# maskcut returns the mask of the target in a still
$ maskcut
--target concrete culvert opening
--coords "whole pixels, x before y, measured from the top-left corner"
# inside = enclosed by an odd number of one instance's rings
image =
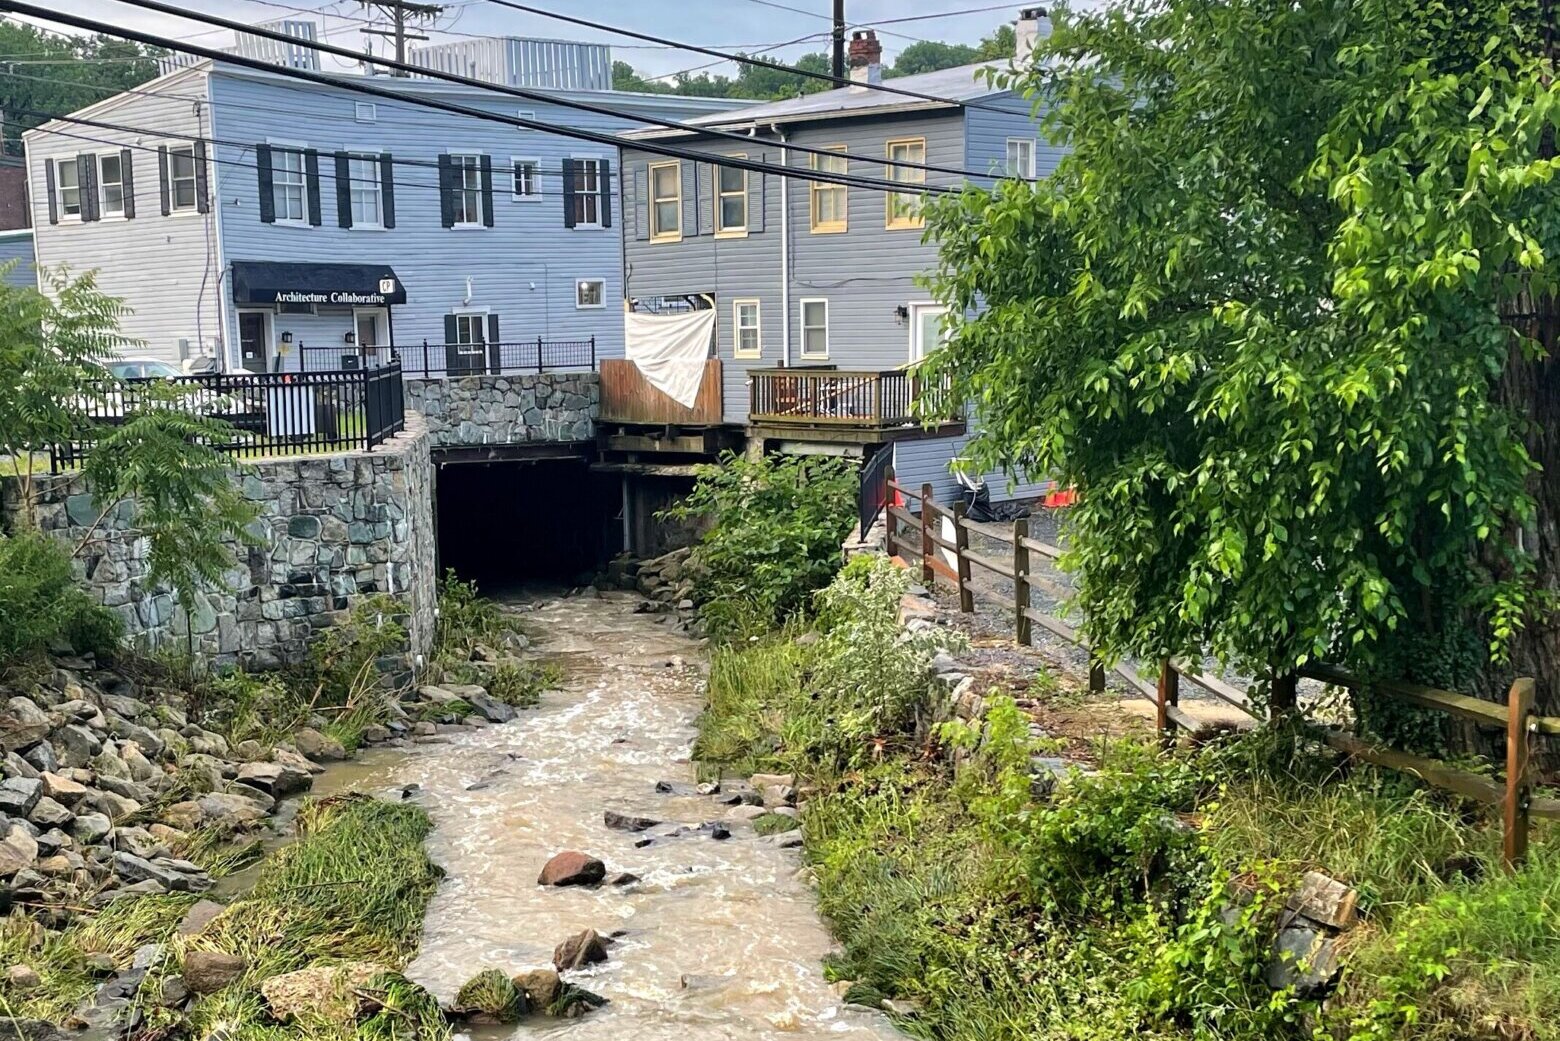
[[[591,472],[586,458],[487,462],[452,462],[439,465],[436,492],[436,518],[441,570],[451,569],[462,579],[475,582],[487,594],[530,583],[576,584],[590,577],[617,552],[620,535],[620,496],[616,481]]]

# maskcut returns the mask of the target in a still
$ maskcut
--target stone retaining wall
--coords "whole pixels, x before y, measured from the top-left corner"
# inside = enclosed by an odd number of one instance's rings
[[[408,654],[427,654],[433,639],[436,582],[431,441],[421,417],[409,412],[405,431],[370,452],[346,452],[265,460],[247,464],[238,479],[245,497],[260,509],[254,529],[259,545],[234,545],[236,564],[220,589],[198,593],[191,623],[196,652],[212,664],[264,668],[302,659],[315,633],[341,622],[356,603],[373,594],[389,594],[403,606],[401,621],[410,635]],[[147,584],[148,547],[134,527],[134,505],[126,502],[108,516],[76,561],[78,576],[91,591],[123,618],[129,638],[145,646],[185,646],[186,620],[170,591]],[[34,478],[38,527],[74,548],[87,534],[99,510],[76,475]],[[14,529],[19,506],[14,482],[6,481],[3,512]]]
[[[593,372],[563,372],[522,375],[478,375],[445,379],[405,377],[406,406],[425,415],[433,448],[513,444],[550,441],[586,441],[594,438],[600,403],[599,373]]]

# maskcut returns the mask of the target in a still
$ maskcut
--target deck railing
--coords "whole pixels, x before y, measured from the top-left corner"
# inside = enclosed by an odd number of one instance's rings
[[[299,357],[304,371],[334,371],[379,367],[398,359],[406,376],[424,378],[453,378],[476,375],[512,375],[564,370],[592,371],[596,366],[596,341],[591,338],[576,340],[549,340],[541,338],[518,341],[467,344],[422,342],[378,347],[321,347],[299,345]]]
[[[931,386],[913,370],[862,371],[804,367],[796,368],[750,370],[749,421],[757,423],[883,428],[913,426],[923,422],[916,409],[929,395],[944,396],[948,387],[943,381]],[[936,414],[935,406],[923,413]]]
[[[82,395],[81,406],[93,426],[79,437],[51,447],[51,466],[55,473],[78,466],[102,429],[121,425],[150,408],[175,409],[226,421],[232,435],[211,447],[242,459],[357,449],[370,450],[404,428],[404,398],[401,367],[393,361],[380,367],[348,371],[281,373],[224,373],[167,378],[121,380],[95,387]]]

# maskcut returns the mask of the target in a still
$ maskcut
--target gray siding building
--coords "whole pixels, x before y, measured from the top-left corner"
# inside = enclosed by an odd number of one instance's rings
[[[14,286],[36,287],[37,277],[34,261],[33,233],[30,228],[10,231],[0,231],[0,268],[4,268],[4,282]]]
[[[894,451],[896,472],[907,484],[934,483],[940,498],[957,495],[948,465],[965,443],[964,423],[927,431],[894,405],[915,389],[909,367],[940,344],[944,310],[920,283],[936,266],[937,246],[924,240],[918,197],[807,179],[810,169],[930,185],[956,185],[970,180],[959,173],[886,166],[885,159],[972,173],[977,184],[1008,175],[1044,177],[1061,155],[1043,139],[1026,100],[989,85],[983,64],[890,80],[886,85],[941,99],[927,100],[871,89],[879,79],[877,42],[870,32],[858,32],[852,42],[852,86],[701,118],[700,125],[744,134],[751,143],[677,131],[640,130],[624,133],[625,289],[631,311],[714,307],[716,332],[711,350],[721,364],[721,422],[744,425],[749,440],[805,451],[841,450],[867,455],[886,444]],[[722,167],[721,156],[757,158],[797,171],[794,178]],[[709,163],[663,158],[634,146],[651,140],[687,147],[710,157]],[[993,498],[1034,495],[1039,489],[990,474]]]

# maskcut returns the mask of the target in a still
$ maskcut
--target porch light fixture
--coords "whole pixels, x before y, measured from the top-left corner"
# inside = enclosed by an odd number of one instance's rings
[[[293,342],[293,335],[291,331],[283,331],[279,340],[283,343],[290,344]]]
[[[901,304],[896,307],[894,311],[894,316],[896,325],[903,326],[908,319],[909,315],[908,306]]]
[[[344,343],[350,345],[354,345],[356,342],[355,332],[350,330],[344,333]]]

